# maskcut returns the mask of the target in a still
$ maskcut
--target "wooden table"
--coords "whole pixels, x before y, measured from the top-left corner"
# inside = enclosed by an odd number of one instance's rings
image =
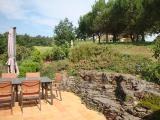
[[[50,104],[53,105],[53,97],[52,93],[53,95],[52,91],[53,93],[52,88],[52,80],[50,78],[46,77],[37,77],[39,78],[35,77],[37,78],[18,78],[12,79],[4,78],[0,78],[0,81],[9,80],[13,81],[12,82],[12,85],[15,87],[16,91],[16,98],[18,102],[18,86],[21,85],[22,81],[27,80],[40,80],[41,84],[41,86],[43,86],[45,85],[46,86],[47,84],[50,88],[51,99]],[[42,96],[44,99],[44,91],[43,87],[42,88]]]

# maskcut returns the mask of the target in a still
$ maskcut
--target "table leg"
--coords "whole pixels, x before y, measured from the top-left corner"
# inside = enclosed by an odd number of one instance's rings
[[[18,101],[18,85],[15,85],[16,98],[16,101]]]
[[[42,82],[42,99],[44,99],[44,84]]]
[[[53,92],[52,87],[52,83],[50,83],[50,88],[51,100],[51,105],[53,105]]]

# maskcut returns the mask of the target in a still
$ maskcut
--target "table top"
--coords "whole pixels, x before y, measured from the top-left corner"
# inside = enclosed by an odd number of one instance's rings
[[[12,79],[4,78],[0,78],[0,81],[9,80],[11,80],[13,85],[17,85],[22,83],[22,81],[27,80],[40,80],[42,84],[43,83],[51,83],[52,81],[50,78],[46,77],[30,78],[29,78],[23,77],[25,78],[16,78]]]

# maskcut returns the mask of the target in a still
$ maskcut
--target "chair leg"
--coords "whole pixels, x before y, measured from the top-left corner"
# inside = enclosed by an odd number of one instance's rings
[[[10,103],[11,109],[11,114],[13,114],[13,105],[12,107],[13,104],[11,99],[11,105]]]
[[[56,89],[56,97],[58,97],[58,93]]]
[[[12,103],[14,107],[15,105],[15,93],[13,91],[13,98]]]
[[[41,98],[39,96],[39,98],[40,110],[41,112]]]
[[[21,96],[20,99],[21,109],[23,115],[23,96]]]
[[[61,91],[59,90],[60,101],[61,99],[62,101]]]
[[[45,93],[45,99],[47,103],[48,94],[48,90],[46,88]]]

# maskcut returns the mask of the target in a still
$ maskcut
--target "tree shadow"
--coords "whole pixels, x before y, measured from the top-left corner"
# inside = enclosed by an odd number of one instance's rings
[[[116,98],[120,101],[120,104],[123,104],[126,99],[126,93],[125,93],[121,84],[123,80],[123,77],[121,76],[117,76],[116,78],[115,76],[116,85],[115,94]]]
[[[154,112],[148,115],[143,117],[141,120],[160,120],[160,110],[156,111],[154,111]]]

